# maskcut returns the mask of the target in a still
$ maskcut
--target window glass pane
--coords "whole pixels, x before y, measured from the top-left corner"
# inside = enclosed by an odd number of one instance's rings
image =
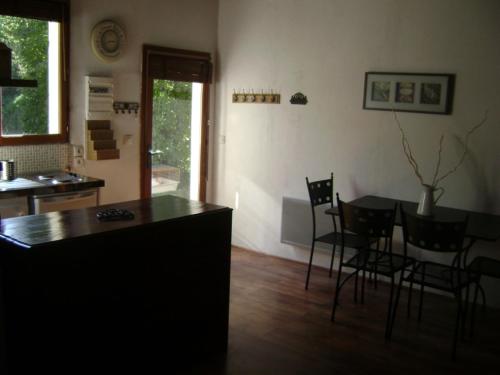
[[[152,195],[170,194],[190,199],[199,199],[200,172],[201,124],[202,92],[203,84],[197,83],[154,79],[153,86],[152,149],[155,153],[152,158]]]
[[[2,135],[35,135],[58,134],[60,130],[59,122],[60,114],[60,87],[59,82],[60,72],[59,55],[60,47],[58,23],[25,18],[6,16],[0,16],[0,41],[7,45],[12,51],[12,79],[36,79],[39,85],[35,88],[15,87],[1,87],[1,107]]]

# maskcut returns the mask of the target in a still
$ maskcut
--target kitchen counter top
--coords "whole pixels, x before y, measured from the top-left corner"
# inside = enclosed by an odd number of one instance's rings
[[[161,196],[151,198],[105,205],[96,207],[58,212],[51,212],[39,215],[11,218],[2,220],[0,224],[0,241],[5,240],[18,245],[20,249],[29,249],[56,243],[80,239],[85,237],[104,234],[108,232],[123,231],[142,226],[154,225],[196,216],[211,214],[215,212],[226,211],[232,211],[228,208],[196,201],[190,201],[182,198],[171,196]],[[135,214],[134,220],[108,221],[99,221],[96,216],[96,212],[111,208],[127,209]]]
[[[59,171],[49,171],[41,173],[21,175],[12,181],[0,181],[0,199],[27,196],[61,193],[83,190],[93,188],[103,187],[105,184],[104,180],[67,172]]]
[[[185,370],[186,364],[210,358],[224,357],[227,349],[229,306],[232,209],[170,196],[163,196],[103,206],[6,219],[0,222],[0,294],[2,298],[0,309],[0,355],[0,373],[11,375],[38,373],[64,374],[103,373],[174,373]],[[95,212],[110,207],[134,211],[134,220],[99,222]],[[3,357],[7,368],[2,369]]]

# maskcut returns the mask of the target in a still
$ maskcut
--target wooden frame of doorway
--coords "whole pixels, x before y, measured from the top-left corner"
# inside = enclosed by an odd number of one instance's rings
[[[148,153],[152,141],[151,137],[152,131],[152,83],[155,78],[197,82],[203,83],[202,104],[200,166],[200,186],[198,200],[206,201],[206,187],[208,176],[208,123],[209,101],[209,86],[211,82],[212,68],[210,53],[169,48],[144,44],[142,58],[141,119],[140,171],[141,186],[141,198],[150,197],[151,187],[151,170],[150,157]]]

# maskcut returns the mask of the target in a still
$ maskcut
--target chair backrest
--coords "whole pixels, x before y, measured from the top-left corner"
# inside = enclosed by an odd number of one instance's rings
[[[330,179],[321,180],[310,182],[307,176],[306,178],[306,182],[308,189],[310,200],[311,205],[313,208],[319,205],[327,204],[327,203],[333,206],[333,173],[331,173]]]
[[[420,248],[437,252],[460,252],[463,248],[465,234],[468,220],[468,215],[461,221],[437,221],[433,219],[406,213],[401,205],[401,216],[404,242]]]
[[[337,201],[339,210],[341,229],[369,238],[369,237],[380,238],[392,238],[395,216],[396,216],[397,202],[393,209],[374,209],[362,207],[341,201],[337,193]]]

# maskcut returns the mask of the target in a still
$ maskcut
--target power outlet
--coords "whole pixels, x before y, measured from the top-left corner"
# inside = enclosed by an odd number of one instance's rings
[[[82,145],[73,145],[73,155],[75,158],[78,157],[83,158],[84,150]]]
[[[84,161],[83,157],[78,156],[73,158],[73,167],[76,168],[80,168],[84,166]]]

